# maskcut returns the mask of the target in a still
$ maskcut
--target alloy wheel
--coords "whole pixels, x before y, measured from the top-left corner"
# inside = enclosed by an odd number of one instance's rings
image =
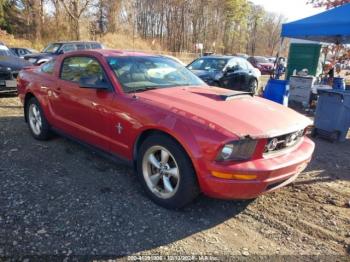
[[[142,169],[144,178],[147,185],[151,192],[152,192],[157,196],[163,199],[168,199],[175,195],[178,189],[180,181],[180,177],[179,168],[177,163],[173,155],[165,148],[161,146],[157,145],[149,148],[145,153],[143,157],[142,164]]]
[[[29,122],[31,129],[35,135],[39,136],[41,134],[42,126],[42,120],[40,111],[37,105],[35,104],[30,104],[28,114],[29,112],[28,118],[29,116]]]

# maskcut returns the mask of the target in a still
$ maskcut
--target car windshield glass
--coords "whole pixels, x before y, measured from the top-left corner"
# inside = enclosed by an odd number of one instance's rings
[[[268,59],[267,59],[264,57],[255,57],[256,61],[259,63],[269,63]]]
[[[207,85],[186,68],[172,60],[164,57],[142,56],[127,56],[125,57],[109,57],[108,62],[111,68],[117,77],[122,86],[123,90],[128,93],[130,92],[143,91],[150,89],[154,89],[179,86],[192,86]]]
[[[13,54],[6,46],[0,45],[0,56],[14,56],[14,52]]]
[[[14,55],[11,51],[7,50],[1,50],[0,48],[0,56],[14,56]]]
[[[189,69],[192,70],[203,70],[207,71],[218,70],[223,70],[229,60],[230,59],[220,58],[200,58],[202,59],[198,59],[188,66]]]
[[[62,45],[63,44],[53,43],[55,44],[51,44],[46,47],[43,51],[43,53],[53,53],[57,52],[57,51]]]

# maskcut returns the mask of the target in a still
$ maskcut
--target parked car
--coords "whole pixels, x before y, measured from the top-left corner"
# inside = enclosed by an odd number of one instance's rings
[[[259,71],[255,69],[248,61],[243,58],[234,56],[210,56],[206,57],[201,57],[195,60],[186,67],[189,69],[200,78],[209,85],[214,86],[235,90],[241,90],[256,93],[258,88],[258,81],[261,75]]]
[[[186,64],[178,58],[170,55],[162,55],[165,57],[171,59],[180,64],[183,66],[186,66]]]
[[[78,50],[95,49],[102,49],[103,47],[100,43],[91,41],[70,41],[68,42],[57,42],[49,44],[41,53],[35,54],[26,55],[25,54],[24,59],[35,65],[40,65],[44,63],[61,54],[63,54],[69,52]]]
[[[241,57],[245,59],[249,58],[249,55],[248,55],[244,53],[236,53],[235,56]]]
[[[52,131],[64,134],[83,143],[89,144],[134,166],[142,186],[152,200],[166,208],[179,208],[189,203],[201,192],[212,197],[231,199],[244,199],[255,198],[261,194],[275,190],[292,182],[305,167],[310,160],[314,149],[314,143],[305,136],[305,130],[312,121],[293,110],[268,100],[254,96],[242,91],[233,91],[216,87],[210,87],[184,67],[171,59],[160,56],[139,53],[107,50],[91,50],[66,53],[35,69],[21,71],[19,75],[18,88],[19,97],[24,106],[24,115],[33,137],[40,140],[48,140]]]
[[[2,44],[0,44],[0,93],[10,93],[15,92],[17,91],[16,86],[17,84],[16,79],[19,71],[23,68],[30,65],[31,64],[27,62],[14,55],[10,50],[9,48]]]
[[[256,68],[260,70],[262,75],[270,74],[273,72],[274,64],[274,63],[269,61],[267,58],[260,56],[252,56],[247,59],[255,68]]]
[[[9,49],[17,56],[21,58],[24,58],[25,55],[31,54],[35,54],[39,53],[38,51],[33,49],[27,48],[25,48],[13,47]]]
[[[276,59],[276,57],[266,57],[269,62],[273,64],[275,63]]]

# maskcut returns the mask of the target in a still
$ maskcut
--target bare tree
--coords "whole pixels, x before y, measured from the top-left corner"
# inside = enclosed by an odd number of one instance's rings
[[[92,3],[92,0],[61,0],[61,3],[68,14],[72,21],[72,25],[75,39],[79,41],[81,37],[80,34],[80,21],[83,14],[88,8],[91,3]]]

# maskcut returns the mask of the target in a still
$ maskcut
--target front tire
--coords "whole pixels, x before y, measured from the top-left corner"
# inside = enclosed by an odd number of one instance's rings
[[[137,159],[137,173],[140,181],[148,196],[157,204],[166,208],[173,209],[181,208],[193,201],[199,195],[199,189],[194,168],[189,157],[182,147],[173,139],[165,135],[159,134],[148,136],[142,144],[138,152]]]
[[[26,106],[26,113],[28,125],[32,135],[35,139],[42,140],[47,140],[50,136],[50,126],[37,99],[35,97],[31,97]]]
[[[251,93],[256,94],[258,93],[258,81],[255,79],[254,79],[250,81],[249,86],[249,92],[253,92]]]

